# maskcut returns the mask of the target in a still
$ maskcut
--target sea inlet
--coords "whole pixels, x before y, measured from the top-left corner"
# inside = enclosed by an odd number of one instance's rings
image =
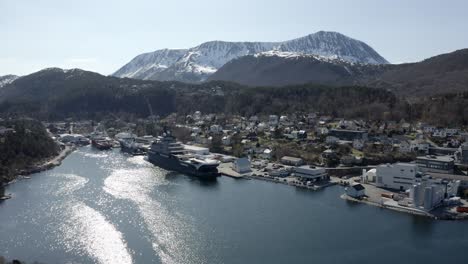
[[[43,263],[271,263],[447,263],[462,263],[468,247],[468,222],[434,220],[351,202],[338,198],[344,191],[342,186],[335,186],[319,191],[311,191],[269,182],[221,177],[213,181],[205,181],[160,169],[147,162],[140,156],[133,157],[125,155],[116,150],[106,152],[83,147],[70,154],[61,165],[51,170],[32,175],[31,179],[21,180],[6,187],[5,193],[13,195],[12,199],[0,203],[0,255],[8,259],[18,259],[31,263],[35,261]]]

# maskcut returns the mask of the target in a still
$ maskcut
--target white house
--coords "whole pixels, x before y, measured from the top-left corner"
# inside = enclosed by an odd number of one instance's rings
[[[237,158],[233,163],[233,170],[239,173],[246,173],[251,172],[251,166],[250,161],[246,158]]]
[[[260,157],[264,159],[271,159],[272,155],[272,150],[268,148],[264,149],[262,154],[260,154]]]
[[[365,197],[365,188],[362,184],[356,183],[354,183],[350,186],[345,188],[345,191],[348,196],[355,198],[362,198],[364,195]]]

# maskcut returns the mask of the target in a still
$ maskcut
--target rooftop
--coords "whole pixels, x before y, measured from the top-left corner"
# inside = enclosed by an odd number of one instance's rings
[[[442,156],[429,155],[425,156],[421,156],[417,157],[417,160],[430,160],[435,161],[448,162],[452,162],[454,161],[453,157],[449,156]]]

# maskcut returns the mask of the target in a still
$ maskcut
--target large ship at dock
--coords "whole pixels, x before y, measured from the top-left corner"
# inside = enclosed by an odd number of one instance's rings
[[[163,136],[157,138],[151,146],[148,152],[148,161],[161,168],[203,178],[214,178],[219,176],[218,169],[219,161],[190,154],[185,151],[183,145],[179,142],[167,131]]]

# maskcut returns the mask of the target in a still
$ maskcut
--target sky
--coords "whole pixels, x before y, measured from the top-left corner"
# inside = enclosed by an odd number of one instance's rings
[[[307,35],[321,30],[338,32],[367,43],[391,63],[415,62],[436,55],[468,47],[468,0],[434,0],[309,0],[169,0],[165,1],[155,0],[81,0],[77,1],[55,0],[0,0],[0,75],[12,74],[25,75],[48,67],[79,68],[109,75],[139,54],[165,48],[190,48],[210,40],[243,41],[283,41]]]

